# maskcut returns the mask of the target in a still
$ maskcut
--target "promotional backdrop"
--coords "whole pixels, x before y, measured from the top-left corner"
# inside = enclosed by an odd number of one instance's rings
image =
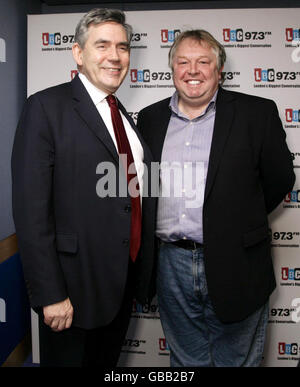
[[[172,95],[174,89],[171,71],[168,67],[168,51],[177,34],[187,29],[196,28],[208,30],[224,45],[227,53],[227,60],[224,70],[226,78],[224,88],[240,92],[261,96],[275,100],[287,135],[287,141],[293,155],[296,176],[299,181],[300,150],[300,9],[224,9],[220,10],[195,10],[127,12],[128,22],[134,26],[134,34],[132,39],[131,66],[127,77],[117,94],[134,119],[142,108],[154,102]],[[300,241],[300,189],[296,181],[294,189],[270,216],[270,232],[277,283],[277,287],[271,298],[268,331],[263,366],[296,366],[299,359],[300,349],[300,267],[299,247]],[[28,95],[44,88],[72,80],[76,73],[76,66],[71,53],[75,27],[82,14],[29,15],[28,34]],[[124,345],[120,361],[120,366],[169,366],[169,350],[160,323],[157,301],[155,299],[151,304],[143,307],[134,303],[131,322]],[[33,314],[34,361],[39,362],[36,319]],[[231,203],[223,203],[227,206],[234,206],[234,196]]]

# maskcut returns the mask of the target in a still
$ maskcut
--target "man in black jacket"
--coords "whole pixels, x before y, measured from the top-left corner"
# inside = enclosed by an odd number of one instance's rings
[[[154,207],[151,198],[143,198],[141,216],[141,202],[144,179],[144,166],[149,167],[151,160],[150,153],[131,119],[124,108],[113,95],[122,83],[129,67],[131,28],[125,21],[125,14],[119,10],[95,9],[86,14],[80,21],[76,30],[73,54],[80,74],[70,82],[38,92],[28,99],[17,129],[12,158],[13,192],[13,209],[17,235],[31,304],[40,314],[40,354],[41,366],[98,366],[112,367],[116,365],[129,322],[133,295],[141,302],[145,301],[149,293],[153,264]],[[108,184],[115,184],[115,190],[105,196],[105,190],[101,188],[107,165],[113,167],[116,179]],[[134,174],[129,175],[128,165],[121,164],[123,154],[135,167]],[[128,192],[131,179],[137,179],[137,195],[132,195]],[[118,182],[126,180],[122,192]]]
[[[270,100],[222,89],[222,72],[226,57],[223,47],[208,32],[201,30],[191,30],[179,35],[170,50],[169,59],[176,91],[172,97],[158,102],[142,110],[138,117],[138,126],[156,161],[161,162],[161,195],[158,201],[157,223],[156,234],[160,241],[157,287],[161,319],[165,335],[171,350],[171,366],[256,366],[261,363],[268,313],[268,299],[275,287],[275,282],[268,233],[268,215],[292,189],[294,182],[292,159],[285,141],[285,136],[275,103]],[[175,179],[170,178],[172,171]]]

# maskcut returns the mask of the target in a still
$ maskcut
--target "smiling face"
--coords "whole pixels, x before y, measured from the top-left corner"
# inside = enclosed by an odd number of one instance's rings
[[[197,40],[190,38],[185,38],[178,46],[173,59],[173,80],[179,96],[179,108],[182,107],[203,109],[207,106],[217,89],[221,78],[221,73],[223,68],[218,69],[217,64],[217,58],[215,53],[211,47],[203,41],[199,42]]]
[[[96,25],[90,25],[88,29],[88,37],[83,48],[77,43],[74,44],[72,49],[74,58],[78,66],[80,72],[84,74],[95,87],[109,94],[114,93],[119,87],[123,81],[128,71],[130,59],[129,52],[129,44],[127,40],[126,32],[122,25],[114,22],[106,22]]]

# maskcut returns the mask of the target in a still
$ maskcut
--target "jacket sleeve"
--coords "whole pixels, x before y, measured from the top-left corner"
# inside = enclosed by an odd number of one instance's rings
[[[273,101],[270,101],[270,107],[266,129],[262,148],[261,157],[260,170],[267,212],[269,213],[277,207],[284,198],[286,194],[292,190],[295,180],[295,175],[293,169],[292,157],[290,152],[286,143],[286,135],[281,122],[276,105]]]
[[[12,194],[13,214],[20,253],[30,301],[33,308],[52,304],[61,301],[67,297],[64,280],[57,254],[55,244],[55,228],[53,198],[53,183],[55,152],[54,142],[51,133],[48,118],[37,94],[28,99],[24,108],[16,131],[12,155]]]

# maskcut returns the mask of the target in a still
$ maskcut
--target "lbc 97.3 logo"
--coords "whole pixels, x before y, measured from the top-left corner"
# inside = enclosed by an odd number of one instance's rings
[[[292,123],[290,122],[300,123],[300,109],[294,109],[289,108],[285,109],[285,116],[286,122]]]
[[[165,338],[159,338],[159,349],[162,351],[168,351],[170,349],[168,344]]]
[[[299,41],[300,39],[300,28],[286,28],[285,31],[286,37],[286,41],[291,42],[294,40]]]
[[[297,72],[293,71],[276,71],[272,68],[268,69],[256,68],[254,70],[254,77],[256,82],[270,82],[286,80],[296,80],[297,76],[299,79],[300,71]]]
[[[140,70],[136,69],[132,69],[131,68],[130,73],[131,82],[135,83],[138,82],[143,82],[147,83],[151,81],[170,81],[171,79],[171,72],[152,72],[148,69]]]
[[[295,281],[299,281],[300,279],[300,268],[296,268],[282,267],[281,270],[281,279],[284,281],[290,281],[288,280]]]
[[[177,29],[171,30],[165,29],[161,29],[161,42],[164,43],[173,43],[178,35],[181,33],[181,30]]]
[[[223,31],[223,40],[226,42],[243,42],[245,39],[246,41],[253,40],[264,40],[267,35],[271,35],[271,31],[245,31],[241,28],[236,29],[224,28]]]
[[[284,202],[287,203],[300,203],[300,190],[292,190],[294,191],[289,192],[284,199]]]
[[[285,33],[286,41],[293,46],[296,47],[292,52],[291,55],[292,61],[295,63],[299,63],[300,61],[300,28],[292,28],[290,27],[285,29]]]
[[[53,45],[57,46],[62,44],[73,43],[74,43],[74,35],[63,35],[59,32],[55,33],[42,33],[42,43],[44,46]]]
[[[278,345],[278,353],[281,355],[297,355],[299,351],[299,348],[298,343],[291,343],[279,342]]]

